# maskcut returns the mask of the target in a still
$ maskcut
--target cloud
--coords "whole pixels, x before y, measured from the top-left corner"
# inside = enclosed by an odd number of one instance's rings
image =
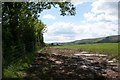
[[[84,19],[82,24],[80,23],[81,24],[76,24],[72,22],[55,22],[51,25],[48,26],[48,32],[44,34],[45,42],[68,42],[70,41],[83,39],[90,38],[103,37],[113,35],[117,35],[118,33],[118,22],[117,24],[118,20],[118,3],[116,2],[109,1],[109,2],[106,0],[94,0],[96,1],[92,2],[91,6],[92,6],[91,10],[88,12],[84,13],[84,18],[86,19]],[[75,0],[78,1],[80,0]],[[82,4],[82,1],[81,2]]]
[[[82,4],[88,0],[71,0],[72,3],[76,6],[80,4]]]
[[[85,24],[81,24],[77,25],[69,22],[64,23],[66,22],[56,22],[52,24],[53,25],[48,26],[48,32],[44,34],[45,42],[68,42],[70,41],[83,39],[90,38],[102,37],[112,35],[117,35],[118,33],[118,28],[116,24],[113,24],[110,22],[105,23],[107,22],[101,22],[90,24],[92,23]]]
[[[63,22],[56,22],[51,25],[46,28],[48,28],[48,32],[44,34],[45,41],[48,42],[64,42],[72,40],[73,37],[74,39],[74,36],[75,32],[73,31],[74,25],[74,24],[67,22],[69,23]]]
[[[92,1],[96,1],[107,2],[119,2],[119,0],[94,0]]]
[[[87,31],[86,35],[88,36],[82,35],[84,36],[81,37],[86,38],[87,36],[91,37],[102,37],[112,35],[117,35],[118,33],[118,22],[117,24],[118,20],[118,4],[117,0],[116,1],[116,2],[109,1],[109,2],[106,0],[98,0],[94,1],[91,5],[92,7],[90,11],[86,13],[84,13],[84,16],[85,20],[83,21],[84,25],[85,23],[87,24],[83,26],[87,26],[86,31]]]
[[[69,2],[71,2],[76,6],[80,4],[82,4],[88,2],[93,2],[97,1],[104,2],[117,2],[118,4],[119,0],[70,0],[71,1]],[[64,1],[70,1],[67,0]]]
[[[44,19],[54,19],[52,20],[56,19],[56,17],[50,14],[46,14],[41,17]]]
[[[86,19],[86,21],[92,21],[90,22],[98,21],[102,21],[106,22],[110,21],[113,22],[117,22],[118,20],[118,2],[109,2],[101,0],[96,0],[98,1],[94,1],[92,4],[92,8],[91,11],[84,14],[84,16]]]

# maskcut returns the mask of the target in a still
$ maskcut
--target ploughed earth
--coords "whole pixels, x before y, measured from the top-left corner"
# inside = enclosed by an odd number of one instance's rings
[[[37,57],[36,58],[33,63],[27,71],[24,77],[24,80],[120,80],[119,74],[118,64],[118,60],[114,57],[110,55],[106,54],[101,54],[89,52],[86,52],[79,49],[65,49],[51,48],[47,48],[42,51],[43,52],[37,52],[39,53]]]

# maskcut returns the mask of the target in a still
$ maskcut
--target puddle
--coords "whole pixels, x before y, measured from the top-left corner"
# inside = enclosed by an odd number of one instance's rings
[[[88,54],[90,52],[83,51],[79,53],[83,54]]]
[[[86,53],[82,54],[80,53],[74,54],[76,56],[97,56],[102,57],[106,57],[108,55],[100,54],[90,54]]]

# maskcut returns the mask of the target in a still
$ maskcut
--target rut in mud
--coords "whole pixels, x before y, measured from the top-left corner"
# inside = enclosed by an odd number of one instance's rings
[[[62,49],[48,48],[43,51],[44,52],[39,53],[35,60],[26,73],[24,80],[119,80],[118,70],[118,66],[117,59],[109,55],[90,54],[88,52],[82,51],[78,49]]]

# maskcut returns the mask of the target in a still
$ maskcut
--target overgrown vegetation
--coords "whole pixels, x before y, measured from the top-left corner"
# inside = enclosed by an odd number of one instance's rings
[[[83,50],[88,51],[100,53],[111,54],[116,56],[117,54],[118,56],[118,49],[119,51],[118,47],[119,43],[97,43],[95,44],[88,44],[74,45],[67,45],[57,46],[53,46],[53,48],[74,48]]]
[[[22,73],[21,74],[21,69],[22,71],[28,67],[34,57],[34,51],[35,51],[44,47],[45,45],[43,37],[43,33],[45,32],[46,25],[40,20],[38,20],[39,15],[40,16],[39,12],[40,13],[45,9],[51,9],[52,6],[56,7],[56,5],[59,5],[60,9],[61,15],[65,16],[66,15],[75,15],[75,7],[69,2],[35,2],[37,3],[31,2],[6,2],[2,3],[2,36],[3,58],[3,78],[14,78],[18,76],[19,78]]]
[[[2,74],[4,74],[4,78],[11,79],[15,78],[19,79],[25,75],[24,72],[25,74],[25,72],[29,67],[33,61],[36,56],[36,54],[31,53],[27,54],[23,55],[25,56],[20,57],[19,61],[18,59],[16,64],[16,60],[12,61],[11,65],[10,63],[8,67],[4,69],[4,73]],[[14,64],[14,62],[15,62],[15,63]]]
[[[22,56],[26,53],[33,52],[36,50],[36,46],[43,47],[44,45],[43,38],[43,34],[40,32],[44,29],[45,25],[43,22],[37,20],[39,19],[35,18],[34,19],[34,15],[33,17],[32,14],[30,10],[28,10],[28,6],[29,7],[27,3],[15,3],[7,2],[9,3],[4,3],[2,4],[3,10],[3,18],[2,16],[3,20],[2,22],[3,26],[2,30],[3,36],[3,43],[2,41],[3,45],[3,58],[5,63],[6,64],[2,63],[6,66],[9,60],[9,62],[11,62],[16,59],[17,59]]]

